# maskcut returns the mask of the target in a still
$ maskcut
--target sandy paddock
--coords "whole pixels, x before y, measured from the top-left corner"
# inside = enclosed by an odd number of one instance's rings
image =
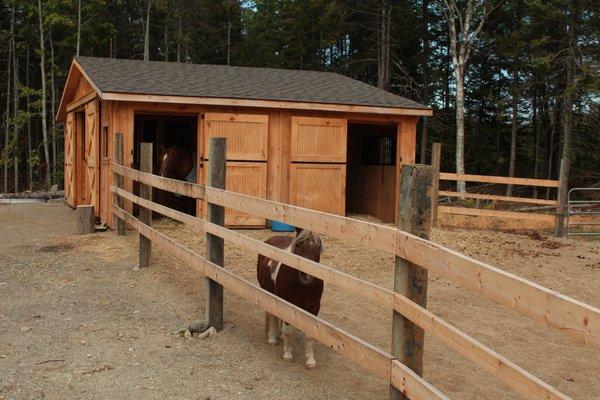
[[[272,399],[344,399],[387,398],[387,384],[323,346],[316,345],[317,370],[304,370],[301,337],[297,335],[294,362],[281,361],[281,347],[267,346],[264,336],[262,312],[242,299],[226,291],[226,329],[214,337],[185,339],[177,333],[203,313],[203,279],[155,247],[152,268],[134,272],[137,261],[137,235],[130,230],[124,238],[109,232],[82,237],[74,236],[75,214],[60,203],[43,204],[0,206],[0,399],[142,398],[237,399],[247,398]],[[430,275],[428,306],[430,310],[575,399],[597,399],[600,395],[600,353],[576,343],[561,333],[544,328],[515,313],[472,294],[439,277]],[[432,240],[590,304],[600,306],[600,243],[491,232],[436,228]],[[517,395],[481,369],[460,357],[430,336],[426,337],[425,377],[453,399],[518,399]],[[385,350],[389,350],[391,317],[388,310],[331,286],[326,285],[321,316]],[[390,288],[394,264],[392,256],[326,237],[322,263]],[[226,268],[254,281],[256,255],[231,245],[226,245]],[[157,221],[155,226],[172,237],[203,252],[203,234],[173,222]],[[248,230],[243,233],[262,240],[273,234],[266,230]]]

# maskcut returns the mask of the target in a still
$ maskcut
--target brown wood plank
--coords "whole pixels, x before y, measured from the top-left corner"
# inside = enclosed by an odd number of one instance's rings
[[[438,212],[443,213],[452,214],[467,215],[508,219],[530,220],[537,221],[547,221],[554,222],[554,215],[548,214],[543,214],[495,210],[462,207],[438,206]]]
[[[476,193],[463,193],[451,191],[439,191],[439,196],[443,196],[463,198],[481,199],[517,203],[531,204],[546,205],[556,206],[557,204],[556,200],[539,199],[507,196],[486,194]]]
[[[508,184],[529,186],[548,187],[558,187],[559,185],[558,181],[554,180],[535,179],[527,178],[521,178],[496,176],[464,174],[448,173],[440,173],[440,180],[463,181],[472,182],[487,183]]]
[[[200,199],[204,199],[205,195],[205,187],[202,185],[192,183],[168,178],[152,174],[139,171],[132,168],[126,167],[117,163],[113,163],[113,172],[129,179],[152,186],[152,187],[189,197]]]

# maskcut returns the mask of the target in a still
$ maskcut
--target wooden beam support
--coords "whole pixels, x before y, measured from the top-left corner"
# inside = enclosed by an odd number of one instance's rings
[[[123,164],[123,154],[124,150],[123,143],[124,138],[122,133],[116,133],[115,138],[114,163],[110,165],[113,172],[113,180],[117,188],[124,188],[124,180],[122,176],[116,173],[116,164],[121,165]],[[113,216],[113,226],[115,226],[118,235],[125,235],[125,228],[123,220]],[[119,208],[124,208],[124,202],[122,198],[114,194],[113,199],[113,203],[117,204]]]
[[[434,167],[423,165],[403,165],[401,176],[401,199],[399,207],[399,214],[398,228],[427,240],[429,239],[432,220],[431,210],[432,206],[431,196],[435,174]],[[413,370],[417,375],[423,376],[424,330],[398,312],[394,312],[392,327],[392,354],[405,365]],[[426,308],[428,277],[427,270],[400,257],[396,257],[394,280],[394,291],[404,296],[422,307]],[[390,393],[391,399],[409,399],[392,386]]]
[[[437,142],[432,144],[431,163],[433,167],[435,172],[432,190],[432,225],[437,227],[438,204],[440,192],[439,189],[439,181],[441,162],[441,143]]]
[[[153,164],[152,160],[153,152],[153,144],[144,142],[140,144],[140,168],[141,172],[152,173]],[[149,238],[145,238],[141,233],[139,236],[139,268],[150,267],[151,251],[151,246],[152,244]],[[152,224],[152,211],[144,207],[140,207],[139,212],[139,218],[141,222],[149,226]],[[144,199],[148,201],[152,201],[152,186],[142,183],[139,188],[140,198]]]
[[[226,188],[226,158],[227,142],[225,138],[219,137],[210,138],[209,156],[210,162],[208,166],[208,186],[220,189]],[[218,331],[222,330],[223,326],[223,287],[215,281],[209,278],[205,278],[206,313],[205,314],[207,325],[213,327]],[[224,243],[223,239],[207,232],[206,237],[206,257],[208,261],[222,267],[224,266]],[[224,207],[219,205],[207,202],[207,221],[217,225],[223,226],[225,221],[225,212]]]
[[[95,233],[94,205],[79,205],[76,210],[77,218],[77,234],[82,235]]]
[[[77,100],[67,105],[66,110],[68,113],[81,107],[87,103],[93,100],[97,97],[97,93],[95,92],[91,92]]]

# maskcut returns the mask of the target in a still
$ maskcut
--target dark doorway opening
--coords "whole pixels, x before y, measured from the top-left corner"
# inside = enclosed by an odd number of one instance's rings
[[[397,126],[393,124],[368,124],[348,123],[348,132],[347,174],[346,193],[346,209],[348,213],[357,214],[365,214],[373,216],[384,222],[394,222],[396,210],[396,194]]]
[[[194,161],[193,169],[186,180],[195,182],[196,161],[197,137],[197,116],[136,114],[134,124],[134,148],[133,161],[135,170],[140,168],[140,143],[149,142],[153,144],[153,174],[159,174],[165,151],[173,148],[182,149],[191,153]],[[195,199],[175,194],[157,189],[153,189],[153,201],[173,209],[193,215],[197,212]],[[134,193],[139,194],[139,185],[134,184]]]

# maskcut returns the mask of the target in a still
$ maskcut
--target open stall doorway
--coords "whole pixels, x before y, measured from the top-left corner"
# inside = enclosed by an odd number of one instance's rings
[[[134,168],[139,170],[140,162],[140,142],[153,142],[153,174],[160,174],[162,162],[168,161],[168,166],[164,171],[167,177],[196,183],[197,161],[197,116],[141,114],[136,114],[135,119],[134,140]],[[196,210],[196,204],[195,199],[154,188],[153,193],[153,201],[166,206],[195,216]],[[139,194],[139,186],[134,184],[134,193]]]
[[[347,173],[346,194],[346,209],[348,214],[365,214],[375,217],[383,222],[394,222],[396,211],[396,193],[397,181],[396,177],[397,129],[396,124],[370,124],[348,123]]]

